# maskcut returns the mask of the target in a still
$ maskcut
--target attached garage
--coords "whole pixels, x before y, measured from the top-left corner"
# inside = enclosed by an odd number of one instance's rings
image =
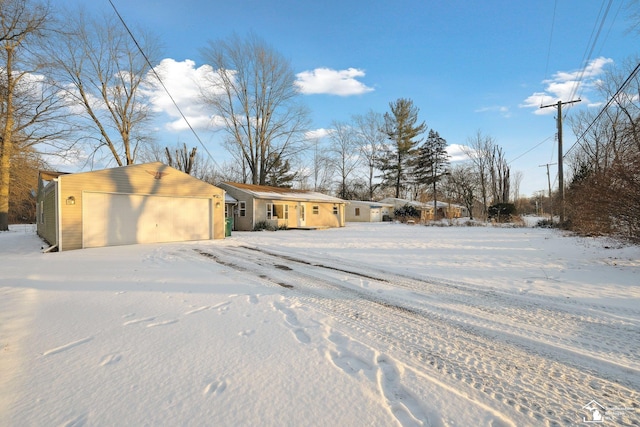
[[[75,174],[47,174],[54,179],[46,185],[41,185],[38,197],[43,203],[38,203],[38,233],[59,250],[63,250],[132,244],[217,239],[225,237],[224,202],[225,194],[223,190],[161,163],[157,162]]]

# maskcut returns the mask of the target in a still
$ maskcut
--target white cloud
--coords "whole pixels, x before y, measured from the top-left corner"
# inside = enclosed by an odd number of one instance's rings
[[[498,113],[502,116],[506,118],[507,118],[511,117],[511,113],[508,107],[504,106],[490,106],[486,107],[482,107],[478,109],[475,110],[475,112],[480,113]]]
[[[452,162],[469,160],[469,156],[465,153],[468,151],[468,147],[463,145],[457,144],[451,144],[446,147],[447,152],[450,157],[450,161]]]
[[[547,114],[552,114],[556,111],[552,108],[547,108],[541,109],[540,106],[556,103],[560,100],[565,101],[569,101],[571,96],[576,93],[581,94],[583,100],[587,104],[591,106],[584,91],[589,89],[595,86],[599,80],[598,77],[602,75],[606,66],[614,62],[609,58],[600,57],[593,60],[583,69],[570,72],[559,71],[550,79],[542,81],[546,86],[543,92],[535,92],[524,100],[520,107],[525,108],[536,108],[534,114],[542,115]]]
[[[214,71],[208,64],[197,67],[194,61],[188,59],[180,62],[168,58],[161,61],[155,69],[162,81],[167,91],[154,79],[150,78],[145,90],[150,99],[153,111],[167,115],[172,119],[165,124],[165,129],[174,132],[187,130],[188,126],[171,99],[173,99],[194,129],[208,129],[221,123],[210,114],[210,109],[203,101],[201,95],[201,87],[205,86],[217,77]]]
[[[309,140],[316,140],[321,139],[328,136],[332,131],[333,130],[329,129],[319,128],[319,129],[307,131],[305,134],[306,139]]]
[[[295,83],[301,93],[306,94],[327,94],[343,96],[358,95],[373,91],[374,89],[369,87],[356,79],[365,76],[365,72],[359,69],[351,68],[344,70],[335,70],[327,68],[317,68],[311,71],[304,71],[297,74],[297,80]]]

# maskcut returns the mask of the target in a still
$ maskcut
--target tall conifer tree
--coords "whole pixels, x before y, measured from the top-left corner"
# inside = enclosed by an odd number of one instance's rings
[[[416,147],[421,141],[419,137],[425,130],[427,126],[424,122],[417,124],[419,108],[415,107],[412,100],[401,98],[394,102],[390,103],[391,112],[385,113],[383,130],[389,141],[380,158],[379,167],[382,172],[383,186],[395,188],[395,197],[399,198],[402,190],[406,187],[406,183],[410,172],[411,159],[415,153]]]

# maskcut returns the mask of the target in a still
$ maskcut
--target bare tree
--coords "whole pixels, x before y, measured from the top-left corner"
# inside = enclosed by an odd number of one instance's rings
[[[445,179],[445,185],[449,193],[455,201],[464,205],[467,209],[469,213],[470,219],[473,219],[473,213],[480,181],[476,176],[476,167],[472,164],[460,164],[452,167]]]
[[[384,120],[382,115],[371,110],[364,115],[356,115],[353,119],[356,132],[356,137],[360,145],[360,153],[367,168],[367,177],[368,199],[373,201],[375,190],[379,187],[379,183],[375,183],[375,175],[377,168],[378,158],[386,140],[386,136],[382,131]]]
[[[203,91],[204,100],[211,106],[213,112],[226,124],[224,129],[230,136],[228,143],[235,144],[250,171],[251,183],[264,185],[273,163],[268,159],[276,158],[283,162],[303,149],[305,140],[304,135],[308,125],[308,112],[299,102],[299,94],[294,84],[295,75],[289,62],[280,54],[256,36],[250,35],[244,40],[235,35],[227,39],[211,42],[203,52],[204,58],[215,70]]]
[[[512,199],[516,205],[519,213],[523,205],[520,195],[520,187],[524,177],[523,171],[515,171],[512,175],[511,179],[511,183]]]
[[[48,6],[44,4],[27,0],[2,0],[0,4],[0,191],[0,231],[8,231],[9,203],[12,171],[22,163],[13,161],[23,154],[32,153],[38,144],[48,143],[55,148],[63,131],[60,125],[60,115],[63,105],[56,91],[45,76],[39,73],[44,69],[45,63],[40,44],[47,34],[47,26],[51,21]]]
[[[92,160],[97,155],[109,162],[114,161],[119,166],[134,164],[141,148],[151,141],[147,125],[152,117],[147,92],[143,90],[147,79],[152,79],[151,68],[146,59],[154,60],[157,50],[153,36],[141,32],[135,42],[120,22],[110,15],[95,19],[88,16],[82,10],[78,13],[67,13],[66,30],[50,47],[56,58],[57,77],[70,103],[80,112],[78,126],[81,130],[79,138],[90,143]],[[144,55],[140,52],[138,45],[143,50]]]
[[[483,135],[479,130],[473,137],[468,138],[468,147],[465,148],[465,153],[471,161],[474,167],[475,171],[474,175],[478,181],[478,188],[480,192],[480,196],[482,201],[483,216],[485,220],[488,214],[489,200],[490,183],[491,157],[495,143],[491,137]]]
[[[170,150],[169,147],[165,147],[165,153],[167,164],[188,174],[192,174],[195,170],[197,155],[197,147],[193,147],[190,152],[187,148],[186,144],[184,144],[175,148],[174,150]]]
[[[599,89],[604,98],[608,100],[603,110],[595,116],[591,114],[581,114],[570,119],[575,134],[579,136],[578,142],[570,148],[571,153],[570,162],[573,174],[567,192],[567,206],[571,227],[576,231],[586,234],[603,234],[619,236],[640,242],[640,104],[638,96],[640,92],[640,80],[633,62],[620,70],[613,70],[600,82]]]
[[[359,149],[358,143],[355,137],[355,129],[348,123],[334,121],[332,124],[332,130],[329,135],[330,142],[329,150],[334,168],[339,174],[340,181],[338,191],[338,197],[345,199],[350,199],[348,188],[349,186],[348,179],[360,164]]]
[[[495,144],[492,148],[492,152],[490,160],[490,172],[492,196],[492,203],[508,203],[510,195],[510,170],[503,149]]]
[[[310,150],[311,156],[308,167],[301,168],[299,176],[301,181],[301,188],[311,189],[318,192],[329,192],[334,175],[334,166],[327,148],[322,145],[320,139],[314,139]]]

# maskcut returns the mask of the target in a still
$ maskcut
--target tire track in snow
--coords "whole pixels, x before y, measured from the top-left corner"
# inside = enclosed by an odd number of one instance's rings
[[[261,277],[265,284],[288,287],[287,295],[333,318],[345,329],[372,348],[385,348],[388,355],[423,374],[462,392],[473,402],[479,399],[481,403],[516,418],[520,415],[530,423],[556,425],[576,423],[583,400],[605,395],[613,406],[634,407],[640,399],[637,382],[626,373],[607,366],[604,373],[598,371],[599,365],[591,360],[591,366],[583,366],[584,359],[577,359],[553,343],[546,342],[553,337],[563,341],[567,332],[543,336],[566,322],[566,316],[580,318],[583,314],[578,310],[560,309],[552,304],[545,306],[536,301],[524,300],[489,290],[479,290],[467,285],[454,287],[387,274],[380,278],[339,267],[315,264],[306,260],[292,259],[287,269],[278,268],[284,257],[252,249],[228,247],[215,249],[208,248],[207,256],[227,266],[250,275]],[[363,279],[375,281],[380,285],[410,291],[414,301],[349,286],[348,282]],[[538,336],[527,337],[531,329],[526,323],[540,320]],[[630,418],[616,420],[622,425],[631,425]],[[514,319],[516,315],[525,316],[525,321]],[[515,333],[502,330],[508,325]],[[498,309],[505,306],[506,316]],[[602,335],[606,328],[594,332]],[[465,315],[465,310],[470,310],[473,314]],[[387,389],[392,388],[387,379]]]
[[[338,266],[319,260],[304,259],[248,247],[242,248],[263,253],[297,263],[324,268],[356,276],[358,283],[364,278],[412,291],[403,301],[403,305],[420,308],[426,305],[431,310],[451,315],[455,314],[458,321],[510,334],[525,345],[532,341],[536,345],[541,342],[587,360],[591,360],[600,367],[602,363],[613,365],[617,371],[636,372],[640,378],[640,342],[637,338],[640,328],[640,310],[619,310],[626,314],[625,318],[602,310],[602,306],[587,303],[585,308],[575,307],[575,303],[552,297],[525,295],[493,290],[458,282],[435,279],[418,279],[400,275],[392,275],[369,266],[342,264]],[[419,304],[415,304],[414,298],[420,299]],[[640,383],[634,385],[640,387]]]

